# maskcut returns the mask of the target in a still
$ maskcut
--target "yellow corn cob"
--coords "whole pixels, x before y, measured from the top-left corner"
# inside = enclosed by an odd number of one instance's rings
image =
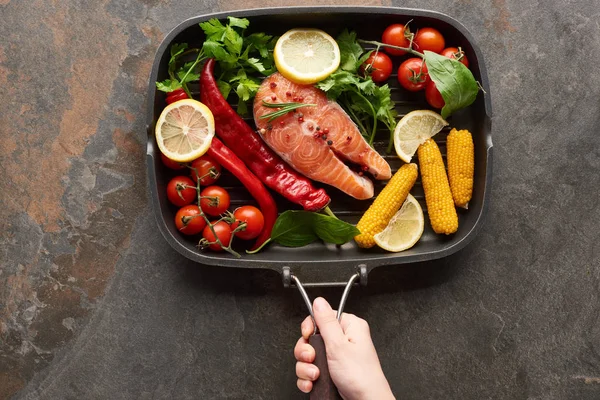
[[[374,235],[384,230],[391,219],[400,208],[406,199],[418,176],[418,168],[416,164],[412,163],[403,165],[394,175],[359,221],[357,227],[361,233],[354,238],[360,248],[369,248],[375,246]]]
[[[471,134],[468,130],[460,130],[452,129],[447,138],[447,153],[448,175],[451,190],[455,206],[463,208],[468,208],[468,203],[471,199],[473,187],[474,165],[474,146]]]
[[[451,234],[457,231],[458,227],[458,218],[452,196],[441,153],[437,145],[434,140],[429,139],[418,148],[418,158],[421,171],[421,176],[430,222],[435,233],[442,234]]]

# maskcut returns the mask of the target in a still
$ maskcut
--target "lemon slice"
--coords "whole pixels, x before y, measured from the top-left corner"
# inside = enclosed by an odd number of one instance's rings
[[[422,208],[416,199],[410,193],[398,212],[392,218],[385,229],[373,237],[378,246],[388,251],[395,252],[405,251],[415,245],[422,235],[424,228],[424,218]]]
[[[293,29],[288,31],[278,39],[274,49],[274,61],[279,72],[288,79],[296,83],[303,84],[311,84],[323,80],[336,70],[340,63],[340,51],[337,43],[331,36],[322,30],[314,29]]]
[[[213,113],[202,103],[192,99],[184,99],[173,103],[167,106],[162,112],[156,124],[155,134],[158,146],[161,152],[168,158],[177,162],[189,162],[203,155],[208,149],[215,134]]]
[[[438,114],[429,110],[418,110],[407,113],[398,123],[394,132],[394,143],[397,154],[404,162],[409,163],[420,145],[443,129],[448,123]]]

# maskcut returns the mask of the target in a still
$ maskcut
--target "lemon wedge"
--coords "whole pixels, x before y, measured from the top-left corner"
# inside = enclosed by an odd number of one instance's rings
[[[394,144],[397,154],[404,162],[409,163],[420,145],[443,129],[448,123],[438,114],[429,110],[417,110],[408,113],[399,121],[394,131]]]
[[[385,229],[374,236],[374,240],[379,247],[391,252],[398,252],[406,250],[414,246],[421,237],[424,230],[424,218],[422,208],[416,199],[409,193],[407,198],[398,212],[392,218]]]
[[[215,133],[215,127],[213,113],[202,103],[192,99],[184,99],[173,103],[167,106],[162,112],[156,124],[155,133],[157,143],[160,150],[166,157],[174,161],[183,163],[191,161],[203,155],[209,148]]]
[[[340,63],[340,52],[338,44],[330,35],[323,31],[318,29],[293,29],[288,31],[279,38],[274,49],[274,61],[279,72],[288,79],[296,83],[303,84],[313,84],[326,78],[337,69]]]

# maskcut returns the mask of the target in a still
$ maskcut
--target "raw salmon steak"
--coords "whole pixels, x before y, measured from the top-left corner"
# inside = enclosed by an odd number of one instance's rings
[[[288,80],[277,72],[263,81],[254,100],[254,116],[257,127],[262,137],[268,145],[296,170],[311,179],[333,186],[357,199],[368,199],[374,196],[373,183],[367,178],[349,168],[343,161],[349,161],[358,165],[377,179],[385,180],[391,178],[391,169],[387,162],[366,142],[355,124],[341,107],[334,101],[327,99],[325,93],[311,85],[299,85]],[[300,102],[317,105],[303,107],[275,119],[271,122],[261,116],[278,110],[264,106],[263,101],[270,103],[279,103]]]

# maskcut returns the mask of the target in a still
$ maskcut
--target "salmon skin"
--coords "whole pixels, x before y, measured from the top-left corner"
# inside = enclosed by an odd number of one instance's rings
[[[390,165],[366,142],[355,124],[341,107],[335,102],[328,99],[323,91],[311,85],[299,85],[288,80],[278,73],[274,73],[263,81],[254,100],[254,117],[256,125],[265,142],[294,169],[309,178],[335,187],[356,199],[368,199],[374,196],[373,183],[366,177],[350,169],[342,160],[357,164],[377,179],[385,180],[391,177]],[[271,122],[261,116],[278,110],[263,105],[263,101],[270,103],[279,103],[300,102],[317,105],[303,107],[275,119]]]

